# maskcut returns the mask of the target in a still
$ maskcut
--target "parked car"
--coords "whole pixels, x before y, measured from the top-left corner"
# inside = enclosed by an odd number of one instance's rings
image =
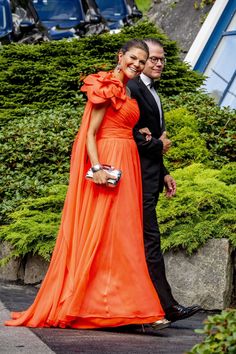
[[[48,29],[51,39],[58,40],[58,39],[76,37],[81,37],[92,34],[99,34],[108,30],[105,21],[102,17],[97,5],[94,0],[33,0],[33,4],[41,21]]]
[[[30,0],[0,0],[0,44],[8,44],[12,42],[29,43],[37,43],[48,40],[47,30],[42,24],[39,19],[37,14]]]
[[[111,32],[117,32],[124,26],[129,25],[133,25],[136,20],[142,17],[142,13],[137,7],[134,0],[116,0],[112,1],[108,0],[95,0],[100,10],[103,17],[104,17]]]

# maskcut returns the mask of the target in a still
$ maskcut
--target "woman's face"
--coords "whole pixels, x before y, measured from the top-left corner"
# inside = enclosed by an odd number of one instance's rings
[[[139,75],[143,70],[148,57],[147,53],[143,50],[142,49],[133,47],[129,51],[125,52],[127,53],[119,52],[118,57],[118,64],[120,65],[120,69],[124,76],[128,79],[132,79]]]

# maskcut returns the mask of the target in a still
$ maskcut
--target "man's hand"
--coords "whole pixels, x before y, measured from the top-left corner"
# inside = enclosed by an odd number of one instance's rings
[[[166,175],[164,178],[165,192],[166,197],[170,198],[174,196],[176,193],[176,183],[174,179],[170,175]]]
[[[166,131],[164,131],[159,139],[162,141],[163,145],[163,154],[167,153],[171,145],[171,142],[168,138],[167,140]]]

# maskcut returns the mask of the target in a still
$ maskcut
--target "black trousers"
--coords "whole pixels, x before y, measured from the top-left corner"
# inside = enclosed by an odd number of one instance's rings
[[[171,288],[167,280],[166,276],[164,260],[163,255],[161,249],[161,243],[160,232],[156,214],[156,206],[158,201],[159,193],[154,194],[150,193],[143,193],[143,212],[144,234],[144,240],[146,259],[150,276],[155,288],[157,292],[164,311],[169,307],[177,303],[172,294]]]

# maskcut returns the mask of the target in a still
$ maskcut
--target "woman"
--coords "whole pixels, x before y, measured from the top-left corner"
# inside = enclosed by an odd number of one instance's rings
[[[74,142],[71,161],[70,180],[58,237],[47,274],[32,306],[25,312],[12,314],[13,320],[7,321],[6,325],[16,326],[45,327],[92,328],[111,327],[130,324],[155,323],[156,327],[165,327],[168,322],[164,318],[164,313],[149,276],[145,260],[143,241],[142,222],[141,180],[138,153],[132,134],[132,129],[140,116],[136,101],[127,96],[125,86],[128,80],[140,74],[148,57],[148,49],[144,41],[132,40],[121,49],[118,55],[118,64],[113,72],[102,72],[87,76],[81,90],[87,93],[88,99],[79,133]],[[115,188],[110,188],[106,182],[111,176],[101,168],[101,164],[108,164],[122,170],[121,180]],[[93,182],[84,178],[91,165],[93,170]]]

